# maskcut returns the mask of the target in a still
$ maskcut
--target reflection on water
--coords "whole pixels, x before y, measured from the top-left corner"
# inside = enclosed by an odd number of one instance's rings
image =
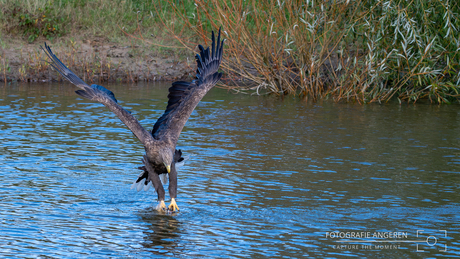
[[[181,222],[172,216],[166,215],[160,215],[152,208],[148,208],[141,212],[139,216],[146,223],[147,229],[143,231],[143,240],[140,244],[146,249],[150,251],[154,254],[160,255],[177,254],[182,250],[179,245],[180,241],[181,232]]]
[[[8,257],[104,257],[134,257],[157,256],[186,257],[340,257],[346,256],[373,257],[459,257],[460,198],[458,192],[460,181],[460,114],[458,106],[400,105],[361,105],[326,102],[310,103],[293,98],[261,97],[230,94],[220,89],[213,89],[192,114],[180,138],[179,147],[192,158],[180,169],[178,201],[181,212],[173,215],[160,215],[153,210],[156,195],[152,191],[139,193],[128,188],[137,175],[143,151],[142,146],[112,113],[100,104],[81,99],[70,85],[68,84],[0,86],[0,229],[0,255]],[[110,86],[122,105],[133,113],[149,129],[162,113],[166,104],[167,86],[130,85]],[[331,237],[330,233],[375,233],[406,232],[409,238],[391,243],[368,243],[376,239],[344,240]]]

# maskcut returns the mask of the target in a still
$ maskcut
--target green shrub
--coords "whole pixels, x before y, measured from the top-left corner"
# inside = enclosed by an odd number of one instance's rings
[[[8,30],[11,32],[15,31],[26,37],[29,42],[35,41],[38,37],[42,36],[50,40],[55,37],[61,37],[64,33],[62,25],[65,21],[63,17],[58,17],[54,15],[55,13],[52,6],[50,5],[43,8],[39,8],[34,12],[27,11],[18,5],[14,5],[5,11],[4,18],[9,22]]]

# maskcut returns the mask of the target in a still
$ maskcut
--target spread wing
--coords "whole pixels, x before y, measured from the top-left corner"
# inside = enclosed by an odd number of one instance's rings
[[[164,140],[175,145],[184,126],[189,117],[195,108],[208,91],[220,80],[222,73],[217,72],[222,61],[223,47],[224,40],[220,41],[220,29],[216,44],[214,33],[212,31],[212,50],[205,49],[199,44],[200,54],[196,54],[197,70],[197,79],[190,83],[182,81],[174,82],[169,90],[168,100],[168,104],[164,114],[158,120],[153,127],[152,134],[155,139]]]
[[[92,84],[91,87],[77,76],[58,59],[51,50],[49,46],[45,43],[45,48],[41,47],[44,52],[46,53],[50,60],[50,65],[74,85],[81,89],[76,91],[77,94],[88,99],[100,102],[107,107],[118,116],[121,121],[128,127],[141,142],[145,145],[154,141],[152,135],[142,127],[136,118],[118,104],[113,92],[101,86]]]

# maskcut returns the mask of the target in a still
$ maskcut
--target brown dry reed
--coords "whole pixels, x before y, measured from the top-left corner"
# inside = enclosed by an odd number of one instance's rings
[[[458,101],[460,77],[459,52],[460,7],[457,1],[442,0],[356,1],[349,0],[337,1],[288,1],[274,0],[270,1],[244,0],[227,1],[217,0],[195,0],[194,7],[175,1],[166,1],[166,5],[157,5],[157,15],[174,12],[176,17],[180,17],[183,23],[172,23],[162,18],[163,26],[185,46],[191,47],[204,42],[208,43],[209,30],[222,27],[226,39],[225,58],[223,65],[228,80],[225,86],[240,92],[287,94],[295,94],[315,99],[329,97],[335,100],[356,101],[360,103],[383,102],[395,99],[412,103],[425,98],[435,103],[449,103]]]

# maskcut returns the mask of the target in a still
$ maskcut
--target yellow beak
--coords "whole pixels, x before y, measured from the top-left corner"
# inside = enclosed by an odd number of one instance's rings
[[[169,165],[167,165],[166,168],[168,173],[170,173],[171,166]]]

